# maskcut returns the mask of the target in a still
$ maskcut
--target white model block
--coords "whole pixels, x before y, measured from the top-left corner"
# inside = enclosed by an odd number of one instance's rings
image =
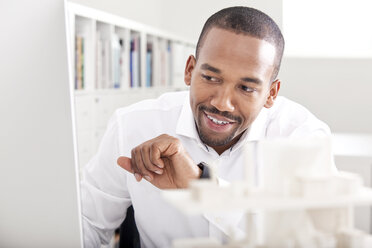
[[[190,182],[189,187],[191,191],[192,195],[192,198],[196,201],[202,202],[205,201],[214,196],[227,197],[228,197],[230,191],[228,187],[218,187],[215,181],[209,180],[195,180]]]
[[[311,219],[315,229],[321,232],[327,233],[335,235],[340,229],[348,229],[353,227],[352,210],[354,209],[348,207],[339,208],[317,209],[307,210],[308,214]]]
[[[327,197],[347,195],[352,195],[356,193],[358,189],[362,186],[362,181],[361,177],[355,174],[347,172],[343,172],[339,171],[335,175],[325,176],[312,176],[304,175],[296,177],[296,184],[297,191],[293,194],[302,197],[321,198]]]
[[[352,195],[356,193],[362,186],[363,185],[362,178],[358,175],[353,173],[342,171],[341,171],[336,175],[334,176],[332,181],[333,183],[334,193],[338,195]]]
[[[329,234],[318,232],[314,230],[312,234],[307,236],[306,234],[300,232],[296,233],[295,240],[296,240],[295,247],[308,248],[312,247],[317,248],[336,248],[337,246],[337,242],[334,236]]]
[[[365,233],[362,231],[354,229],[342,229],[344,230],[340,230],[337,236],[338,236],[338,244],[337,248],[371,248],[372,246],[372,236],[369,234]]]
[[[217,185],[216,181],[210,180],[195,180],[190,182],[189,187],[192,194],[192,198],[196,201],[202,202],[206,200],[210,201],[213,198],[219,199],[247,197],[249,195],[250,191],[248,188],[246,183],[242,182],[234,182],[227,185],[221,186]]]
[[[294,196],[314,198],[322,198],[332,196],[334,192],[332,182],[332,177],[319,177],[301,176],[297,176],[296,179],[296,188],[297,188],[294,194],[293,193]]]
[[[365,234],[364,241],[364,247],[370,247],[368,248],[372,247],[372,235],[370,234]]]
[[[248,149],[248,151],[256,150],[256,162],[258,164],[253,166],[257,171],[249,173],[259,178],[255,179],[258,183],[257,187],[261,188],[268,193],[279,196],[291,196],[295,191],[296,177],[299,175],[305,175],[311,177],[328,177],[334,175],[335,173],[331,149],[331,137],[325,138],[318,138],[299,140],[270,140],[257,142],[257,149]]]
[[[286,247],[289,240],[293,240],[296,244],[295,238],[298,226],[301,226],[301,233],[303,233],[305,237],[309,237],[313,233],[314,229],[309,219],[306,215],[304,211],[300,210],[301,211],[277,211],[267,212],[262,215],[261,220],[263,223],[263,239],[262,243],[269,247],[273,247],[276,245],[282,247]]]
[[[200,247],[211,248],[219,247],[222,245],[216,239],[212,238],[196,238],[192,239],[178,239],[173,241],[172,247],[175,248],[202,248]]]

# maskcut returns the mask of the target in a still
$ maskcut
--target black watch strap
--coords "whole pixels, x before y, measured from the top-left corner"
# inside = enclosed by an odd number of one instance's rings
[[[209,179],[211,178],[209,166],[204,162],[200,162],[197,166],[201,169],[202,173],[201,174],[200,179]]]

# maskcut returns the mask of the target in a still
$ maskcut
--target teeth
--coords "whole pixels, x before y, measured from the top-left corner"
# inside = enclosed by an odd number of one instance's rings
[[[206,116],[216,124],[221,125],[225,125],[229,123],[230,122],[222,121],[218,120],[208,115]]]

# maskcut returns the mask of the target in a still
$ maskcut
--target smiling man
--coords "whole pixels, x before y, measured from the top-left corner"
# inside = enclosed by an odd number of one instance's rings
[[[185,68],[185,82],[190,88],[190,92],[167,93],[155,100],[147,100],[116,111],[109,124],[98,152],[85,168],[82,186],[85,247],[99,247],[101,243],[107,243],[115,230],[125,218],[128,206],[133,205],[142,247],[170,247],[173,239],[193,237],[213,237],[225,241],[231,228],[238,232],[242,226],[240,216],[224,215],[217,216],[208,214],[193,216],[185,216],[162,200],[161,189],[174,188],[185,188],[191,180],[208,177],[208,164],[213,164],[218,170],[217,180],[220,184],[242,179],[243,154],[241,149],[246,142],[267,138],[316,136],[330,134],[329,128],[303,107],[287,99],[278,96],[280,82],[277,77],[284,48],[284,40],[278,27],[270,17],[260,11],[246,7],[232,7],[220,11],[210,17],[204,26],[197,45],[196,56],[190,55]]]
[[[253,122],[263,107],[270,108],[273,104],[280,86],[280,82],[271,80],[280,64],[284,43],[280,30],[276,29],[275,39],[278,39],[277,44],[272,44],[260,37],[244,34],[245,26],[239,27],[243,30],[226,29],[217,25],[208,27],[199,43],[196,61],[191,55],[187,64],[185,82],[191,87],[190,102],[199,135],[202,141],[213,148],[220,154],[237,142],[242,134]],[[240,23],[231,23],[237,25]],[[275,45],[280,47],[276,49]]]

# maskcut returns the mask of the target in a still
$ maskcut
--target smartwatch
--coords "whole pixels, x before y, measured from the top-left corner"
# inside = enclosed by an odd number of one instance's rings
[[[200,179],[209,179],[211,178],[209,166],[204,162],[200,162],[200,163],[196,165],[201,169],[202,173],[201,174]]]

